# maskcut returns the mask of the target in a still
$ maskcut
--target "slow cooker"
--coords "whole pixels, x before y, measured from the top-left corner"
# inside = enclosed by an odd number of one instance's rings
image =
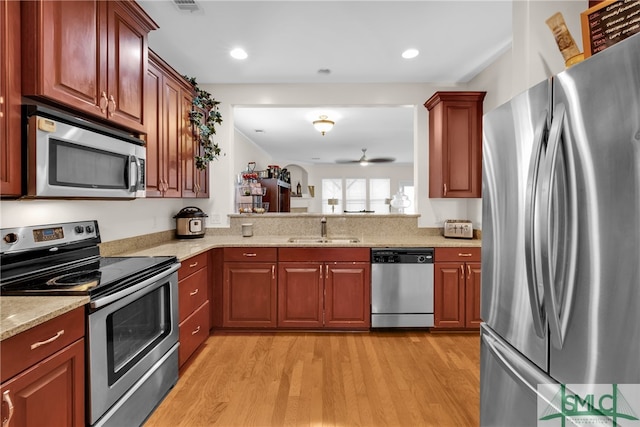
[[[196,207],[191,206],[181,209],[174,217],[176,220],[176,238],[199,238],[205,235],[205,218],[208,217],[202,210]]]

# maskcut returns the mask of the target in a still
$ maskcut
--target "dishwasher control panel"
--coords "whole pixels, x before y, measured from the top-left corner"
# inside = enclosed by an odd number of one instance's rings
[[[434,248],[373,248],[371,251],[371,262],[374,264],[430,264],[434,262]]]

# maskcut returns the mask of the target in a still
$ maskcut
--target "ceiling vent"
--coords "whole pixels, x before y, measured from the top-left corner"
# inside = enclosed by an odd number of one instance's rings
[[[184,11],[193,12],[199,11],[200,9],[199,5],[197,4],[195,0],[173,0],[173,2],[180,11]]]

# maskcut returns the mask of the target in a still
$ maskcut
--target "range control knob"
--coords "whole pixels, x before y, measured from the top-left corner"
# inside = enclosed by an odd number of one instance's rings
[[[80,234],[84,232],[84,227],[79,225],[77,226],[75,226],[74,231],[78,234]]]
[[[86,232],[89,233],[93,233],[94,231],[94,227],[90,225],[87,225],[85,228]]]
[[[426,256],[424,255],[419,255],[417,258],[418,263],[425,263],[426,261]]]
[[[13,244],[17,242],[19,239],[18,235],[15,233],[7,233],[3,238],[4,241],[9,244]]]

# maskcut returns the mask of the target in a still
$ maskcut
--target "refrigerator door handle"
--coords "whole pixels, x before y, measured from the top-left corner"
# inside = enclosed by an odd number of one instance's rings
[[[551,229],[550,220],[554,215],[552,208],[552,203],[554,196],[554,183],[556,179],[558,156],[562,144],[567,144],[566,137],[562,139],[566,113],[564,104],[558,104],[554,109],[553,118],[549,134],[547,153],[543,170],[543,184],[541,188],[541,214],[540,227],[535,231],[538,233],[541,253],[542,279],[544,290],[544,302],[552,345],[561,350],[563,346],[564,337],[570,313],[572,296],[575,283],[574,279],[577,254],[577,225],[575,221],[577,205],[573,161],[570,150],[564,150],[566,166],[569,170],[567,187],[569,203],[568,210],[568,218],[575,219],[566,227],[571,230],[565,243],[569,249],[560,255],[564,257],[559,264],[563,270],[559,272],[554,270],[551,250],[556,247],[553,237],[554,230]],[[564,304],[561,304],[560,298],[564,299]],[[560,289],[560,296],[555,292]]]
[[[545,319],[542,301],[542,296],[539,291],[538,282],[538,278],[542,276],[539,268],[538,255],[539,249],[533,231],[541,227],[535,225],[540,216],[535,214],[538,189],[539,172],[541,167],[543,149],[545,137],[547,133],[547,121],[548,111],[544,110],[538,120],[534,135],[534,151],[530,161],[525,200],[526,201],[525,214],[525,257],[527,281],[527,285],[529,293],[529,300],[532,313],[534,330],[537,336],[541,338],[545,338]]]

